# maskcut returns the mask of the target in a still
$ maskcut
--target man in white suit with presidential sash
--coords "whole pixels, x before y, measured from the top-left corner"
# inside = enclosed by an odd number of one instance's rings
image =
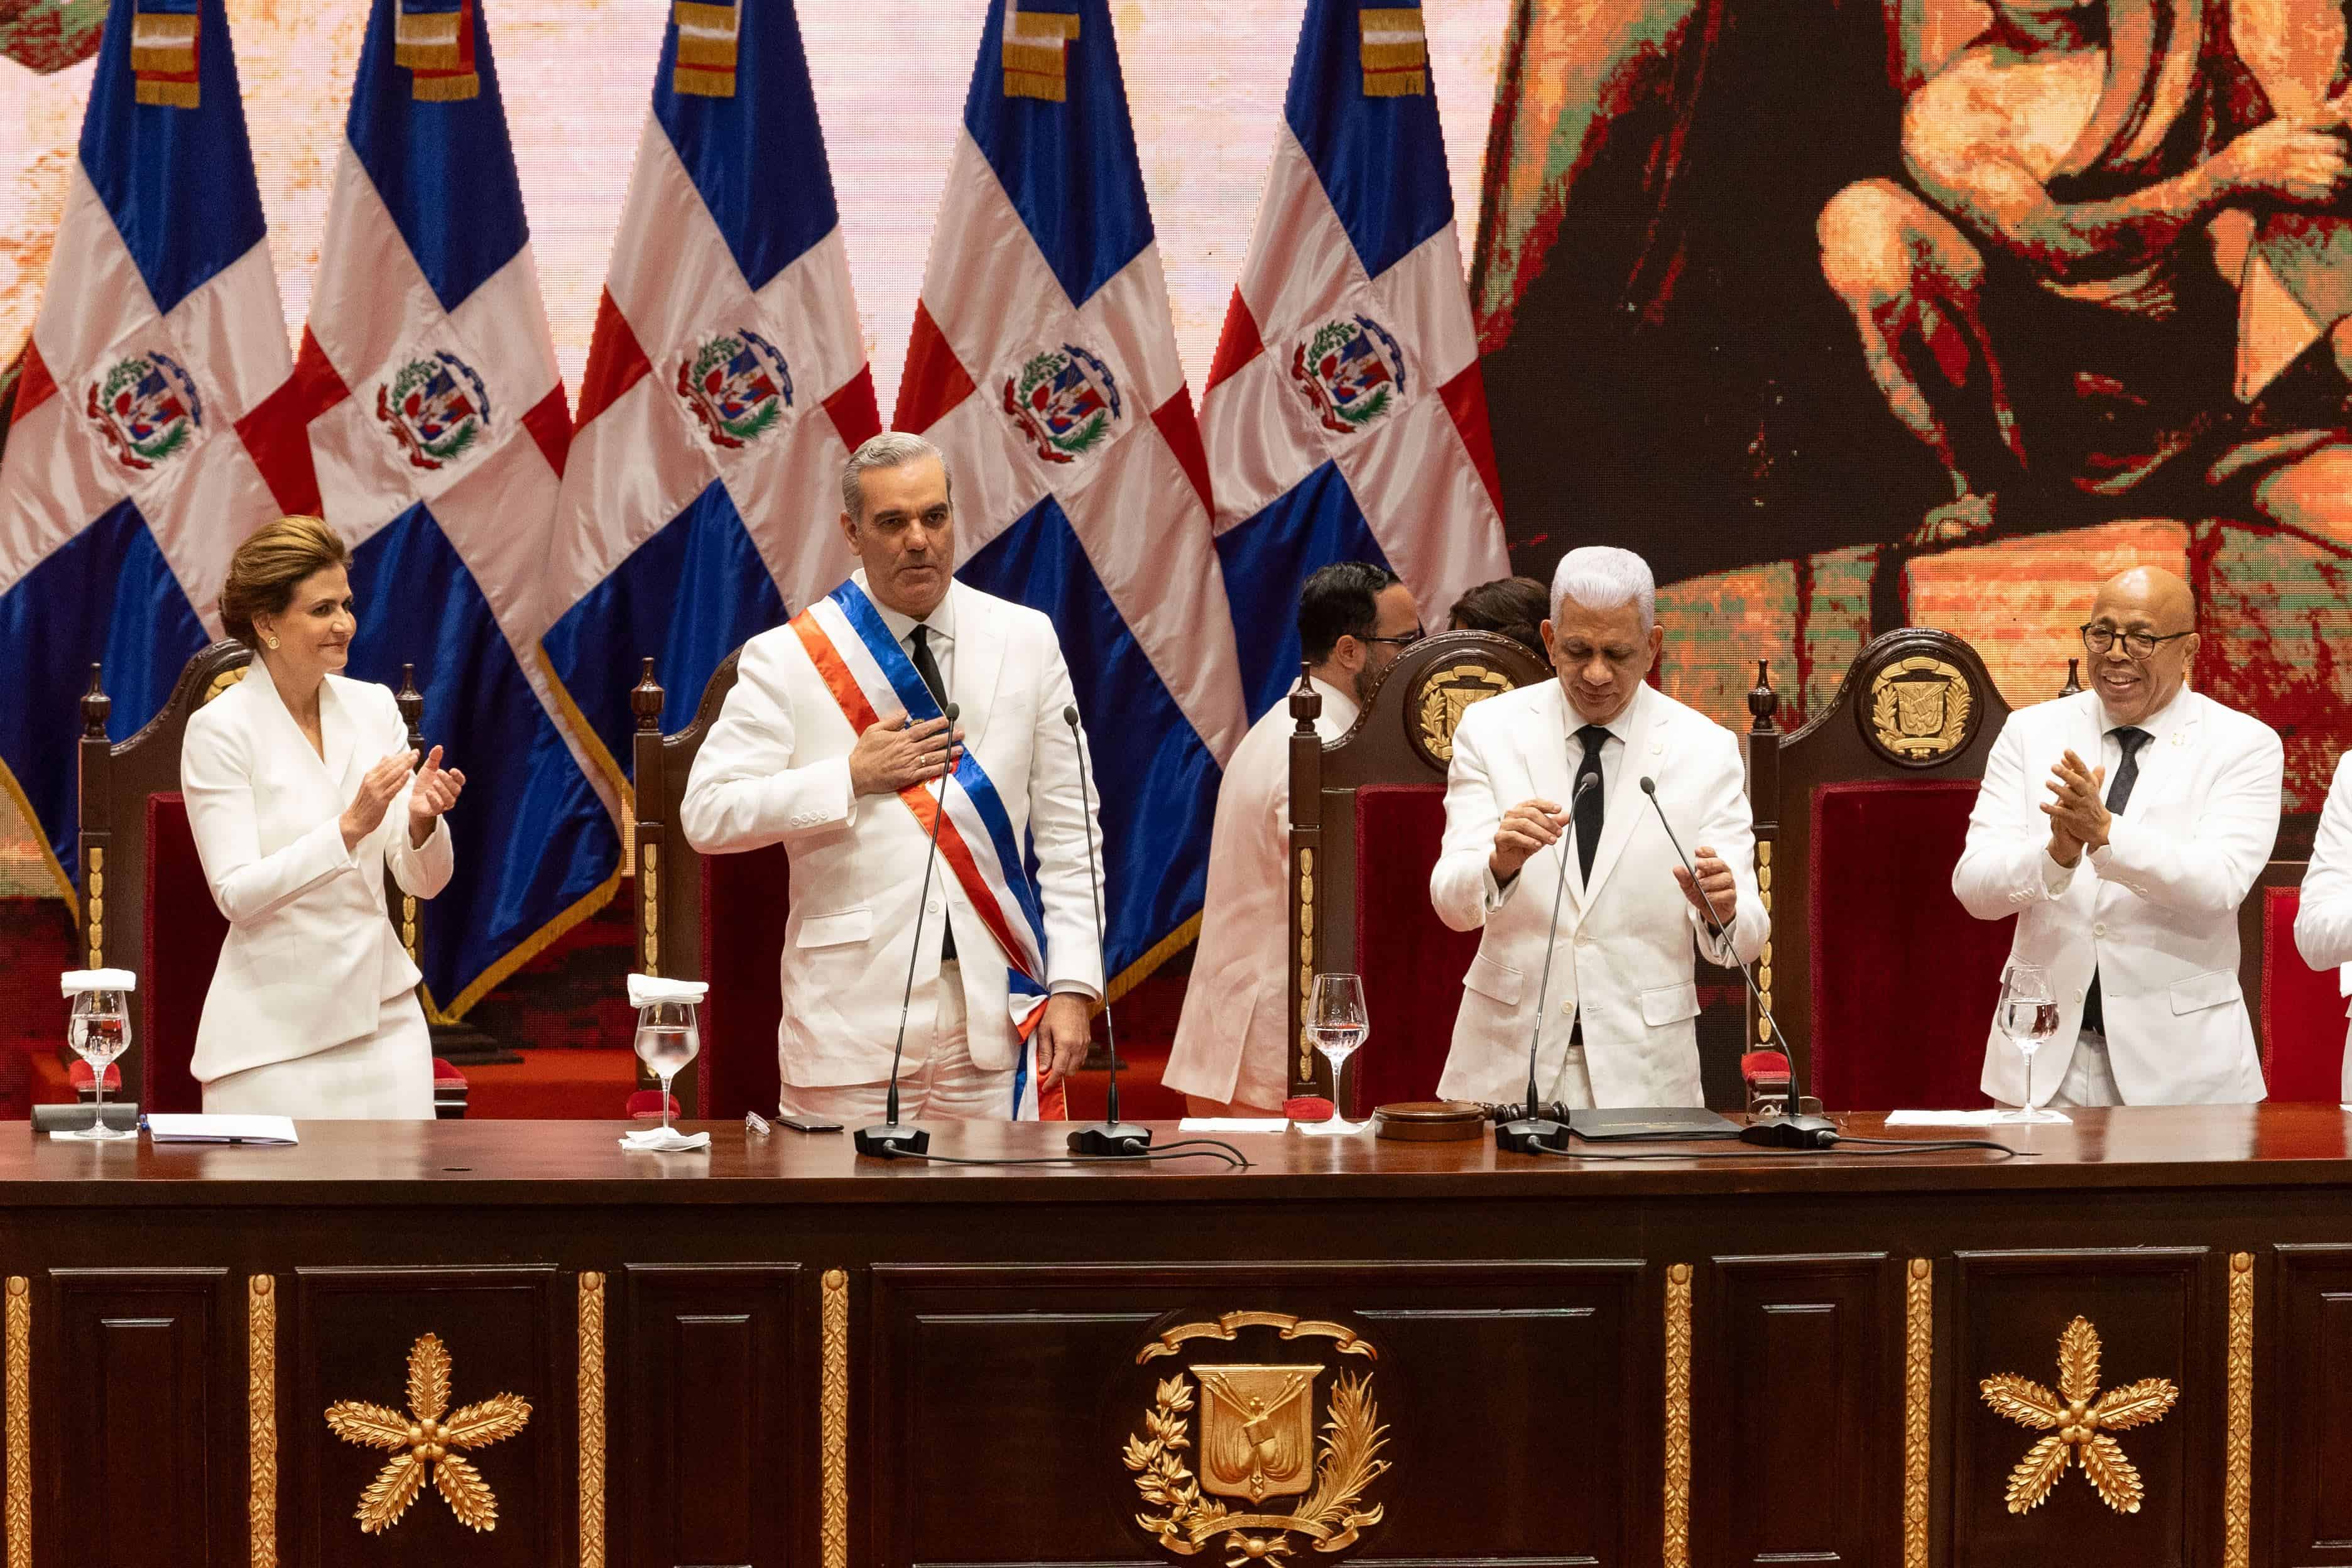
[[[688,843],[707,854],[785,844],[793,865],[778,1045],[785,1110],[857,1125],[881,1117],[910,971],[900,1100],[909,1120],[1060,1118],[1067,1078],[1087,1054],[1091,1006],[1104,985],[1087,840],[1097,831],[1081,763],[1071,680],[1052,625],[1043,615],[955,582],[953,493],[943,458],[923,438],[887,431],[859,447],[844,471],[841,531],[862,567],[835,593],[744,645],[736,682],[695,762],[679,816]],[[924,892],[934,817],[944,799],[936,865]],[[1024,836],[1033,836],[1038,868],[1034,884],[1024,869]]]

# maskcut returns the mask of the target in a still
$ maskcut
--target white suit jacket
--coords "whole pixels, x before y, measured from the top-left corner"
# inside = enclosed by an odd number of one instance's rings
[[[386,915],[384,874],[387,865],[407,894],[429,899],[447,884],[455,864],[446,818],[421,847],[411,847],[406,790],[390,803],[378,826],[347,853],[339,821],[367,771],[388,754],[407,749],[406,731],[392,692],[379,685],[327,675],[320,697],[323,762],[282,701],[271,677],[257,658],[245,676],[192,715],[184,736],[180,779],[195,844],[216,905],[231,923],[204,1007],[192,1064],[194,1078],[207,1083],[239,1070],[310,1055],[374,1033],[381,1002],[417,984],[421,977]]]
[[[1207,1099],[1276,1109],[1286,1099],[1289,1079],[1288,989],[1289,741],[1296,725],[1286,699],[1252,725],[1226,764],[1215,810],[1201,934],[1163,1083],[1172,1089]],[[1326,746],[1346,733],[1360,710],[1353,697],[1318,679],[1311,683],[1324,703],[1315,725]]]
[[[2097,768],[2107,722],[2099,695],[2091,690],[2013,711],[1992,747],[1952,886],[1958,901],[1980,920],[2019,915],[2011,957],[2044,965],[2058,994],[2060,1026],[2033,1065],[2037,1100],[2045,1100],[2063,1079],[2075,1046],[2088,981],[2098,973],[2113,1076],[2126,1104],[2251,1103],[2265,1097],[2257,1048],[2239,980],[2238,910],[2270,856],[2280,821],[2284,752],[2279,735],[2260,721],[2185,689],[2144,727],[2155,737],[2140,750],[2138,780],[2104,848],[2084,854],[2069,875],[2048,857],[2047,780],[2066,749]],[[1990,1021],[1981,1089],[1997,1100],[2019,1104],[2025,1089],[2022,1056]]]
[[[1487,864],[1503,812],[1532,797],[1568,806],[1581,748],[1572,736],[1580,724],[1556,679],[1491,698],[1466,710],[1455,732],[1447,789],[1445,838],[1430,882],[1434,910],[1452,929],[1486,931],[1468,972],[1440,1095],[1498,1103],[1523,1098],[1557,881],[1565,854],[1567,880],[1538,1051],[1538,1084],[1548,1089],[1559,1072],[1579,1016],[1594,1102],[1601,1107],[1703,1106],[1695,1019],[1699,1011],[1693,963],[1700,942],[1717,960],[1746,963],[1762,949],[1769,925],[1755,882],[1752,825],[1738,739],[1710,719],[1644,685],[1636,692],[1625,742],[1607,783],[1603,828],[1588,888],[1579,873],[1573,828],[1529,859],[1508,887],[1497,889]],[[1686,852],[1707,845],[1729,865],[1738,886],[1731,954],[1721,954],[1673,874],[1679,860],[1638,780],[1653,777],[1659,802]]]
[[[2305,963],[2315,969],[2339,968],[2339,993],[2352,997],[2352,752],[2340,757],[2322,813],[2311,858],[2304,879],[2294,932],[2296,944]],[[2352,1040],[2348,1040],[2342,1089],[2347,1101],[2352,1101]]]
[[[688,842],[703,854],[786,845],[791,861],[790,905],[781,969],[780,1066],[786,1084],[816,1087],[877,1082],[887,1077],[911,958],[915,975],[904,1049],[908,1067],[928,1060],[935,1030],[944,916],[954,935],[969,1013],[969,1053],[979,1068],[1002,1071],[1014,1066],[1018,1041],[1008,1012],[1007,964],[942,856],[922,897],[928,835],[899,797],[853,795],[847,759],[857,738],[790,626],[759,634],[743,647],[738,679],[697,756],[679,816]],[[1078,754],[1064,715],[1073,689],[1052,624],[1038,612],[953,583],[956,638],[950,689],[969,750],[996,785],[1017,840],[1034,835],[1049,989],[1101,993],[1103,979],[1086,837],[1096,829],[1083,802]],[[922,911],[921,952],[916,953],[918,908]]]

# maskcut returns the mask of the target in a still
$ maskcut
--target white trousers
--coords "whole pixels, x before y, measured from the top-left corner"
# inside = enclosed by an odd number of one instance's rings
[[[1566,1053],[1560,1069],[1555,1078],[1547,1096],[1548,1102],[1557,1102],[1570,1110],[1595,1108],[1585,1050],[1581,1046],[1571,1046]]]
[[[958,963],[942,965],[933,1046],[926,1062],[903,1068],[900,1078],[900,1121],[980,1120],[1009,1121],[1013,1118],[1015,1069],[986,1070],[975,1067],[970,1056],[967,1005]],[[834,1086],[782,1085],[783,1112],[836,1121],[853,1129],[880,1121],[887,1110],[887,1078],[868,1083]]]
[[[2102,1033],[2085,1029],[2079,1034],[2069,1065],[2055,1091],[2040,1102],[2045,1106],[2059,1109],[2109,1107],[2125,1104],[2113,1074],[2107,1041]],[[2004,1109],[2018,1109],[2005,1102],[1995,1101]],[[2036,1067],[2045,1072],[2047,1068],[2037,1061]]]
[[[298,1120],[431,1120],[435,1117],[431,1040],[424,1014],[414,991],[404,991],[381,1002],[377,1027],[372,1035],[290,1060],[248,1068],[204,1084],[203,1106],[206,1114],[283,1115]]]

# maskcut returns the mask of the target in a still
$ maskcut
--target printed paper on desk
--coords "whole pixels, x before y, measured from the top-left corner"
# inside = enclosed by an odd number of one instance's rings
[[[1180,1131],[1189,1132],[1234,1133],[1264,1133],[1286,1131],[1292,1124],[1287,1118],[1186,1117],[1180,1120]]]
[[[290,1147],[299,1143],[295,1124],[289,1117],[268,1115],[224,1115],[152,1113],[144,1120],[155,1143],[180,1142],[233,1143]]]
[[[1895,1110],[1886,1114],[1885,1124],[1889,1127],[1914,1126],[1948,1126],[1966,1127],[2006,1125],[2007,1112],[1996,1106],[1974,1110]],[[2045,1125],[2071,1122],[2071,1118],[2062,1111],[2050,1110],[2044,1107]]]

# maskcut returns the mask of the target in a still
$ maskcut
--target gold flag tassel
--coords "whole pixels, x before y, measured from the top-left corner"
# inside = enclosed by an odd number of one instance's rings
[[[1423,15],[1419,8],[1369,8],[1360,12],[1360,55],[1364,93],[1369,97],[1425,96],[1428,92],[1426,40]]]
[[[1066,70],[1067,43],[1079,36],[1079,18],[1076,14],[1014,9],[1009,11],[1002,44],[1004,94],[1010,98],[1024,98],[1058,103],[1066,101]]]
[[[740,10],[736,5],[706,3],[702,0],[677,0],[673,9],[678,37],[672,89],[679,95],[732,99],[736,91]]]
[[[142,12],[134,14],[131,55],[136,103],[193,110],[199,107],[199,89],[196,79],[199,18],[195,14]]]
[[[472,100],[480,94],[480,79],[474,61],[473,40],[474,8],[471,0],[462,0],[454,11],[412,11],[404,6],[395,16],[394,63],[412,71],[412,100],[420,102],[454,102]]]

